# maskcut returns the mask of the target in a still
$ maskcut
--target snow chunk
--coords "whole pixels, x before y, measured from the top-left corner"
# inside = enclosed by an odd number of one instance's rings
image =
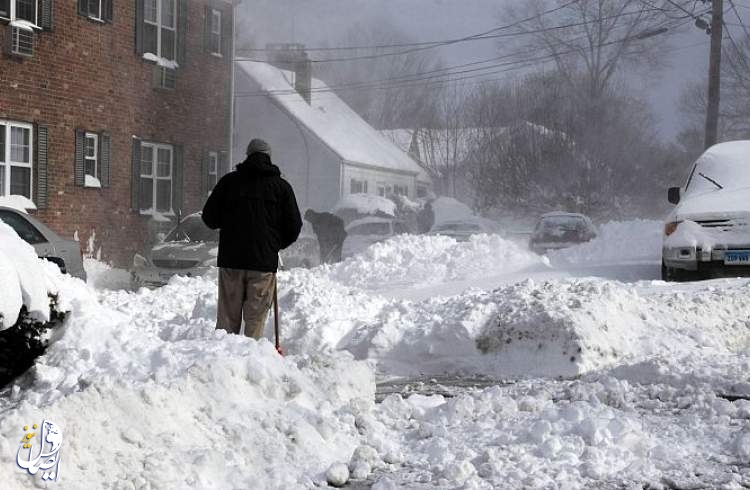
[[[143,53],[143,59],[154,62],[159,66],[171,69],[175,69],[179,68],[179,64],[175,61],[166,59],[167,58],[160,57],[152,53]]]
[[[329,484],[335,487],[342,487],[348,482],[350,473],[348,468],[346,464],[340,463],[335,463],[326,471],[326,479]]]
[[[10,195],[6,196],[0,196],[0,206],[8,207],[25,213],[29,210],[36,210],[37,208],[33,201],[22,195]]]

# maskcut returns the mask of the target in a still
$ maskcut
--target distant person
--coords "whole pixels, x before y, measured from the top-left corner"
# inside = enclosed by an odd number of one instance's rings
[[[303,224],[293,190],[287,181],[282,178],[279,168],[271,163],[271,147],[262,139],[252,139],[247,148],[247,158],[233,171],[221,178],[213,190],[203,208],[202,219],[210,229],[220,229],[218,260],[219,273],[217,319],[216,328],[239,335],[243,316],[245,323],[245,336],[261,339],[268,312],[272,303],[278,265],[278,252],[296,242]]]
[[[328,212],[316,212],[309,208],[305,213],[304,218],[311,223],[314,232],[318,239],[320,249],[321,263],[333,263],[341,261],[342,247],[347,234],[345,230],[344,223],[340,217]]]
[[[419,233],[425,233],[429,232],[432,228],[434,224],[435,217],[434,212],[432,205],[429,200],[419,212],[417,216],[417,221]]]

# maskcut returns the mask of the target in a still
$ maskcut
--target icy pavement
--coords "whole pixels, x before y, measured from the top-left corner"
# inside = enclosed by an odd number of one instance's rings
[[[58,278],[61,297],[74,308],[65,335],[41,358],[34,372],[0,395],[0,480],[15,488],[32,488],[39,483],[14,465],[22,426],[45,417],[63,427],[64,488],[310,488],[350,480],[353,488],[739,488],[750,485],[750,395],[748,345],[750,341],[750,279],[730,279],[675,285],[654,280],[653,265],[658,259],[658,222],[629,222],[603,226],[596,242],[541,258],[515,241],[484,235],[462,244],[442,237],[398,237],[338,265],[280,273],[283,359],[270,344],[215,332],[216,272],[201,278],[176,278],[159,290],[90,289],[76,279]],[[96,282],[109,288],[120,279],[101,267]],[[633,247],[622,247],[623,236],[632,238]]]

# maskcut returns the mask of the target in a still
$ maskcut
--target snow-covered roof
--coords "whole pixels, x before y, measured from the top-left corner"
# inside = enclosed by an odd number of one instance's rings
[[[281,106],[306,127],[347,163],[378,167],[383,169],[418,175],[422,168],[402,150],[372,127],[334,93],[320,80],[312,78],[312,101],[309,105],[301,95],[294,90],[292,81],[292,72],[280,69],[268,63],[251,61],[241,61],[236,64]]]

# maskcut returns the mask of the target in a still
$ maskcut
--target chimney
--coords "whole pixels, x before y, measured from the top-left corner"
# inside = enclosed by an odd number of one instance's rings
[[[278,68],[292,72],[294,76],[293,84],[295,89],[309,105],[311,103],[312,73],[312,64],[306,52],[303,44],[295,43],[275,43],[266,45],[268,56],[268,62]]]

